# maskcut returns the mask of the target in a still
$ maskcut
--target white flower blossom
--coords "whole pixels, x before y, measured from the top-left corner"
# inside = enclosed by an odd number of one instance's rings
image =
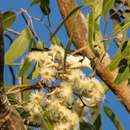
[[[49,67],[43,67],[42,69],[41,67],[40,74],[42,75],[43,79],[45,82],[50,81],[55,81],[55,78],[56,72],[55,68]]]
[[[57,60],[62,60],[64,57],[64,49],[60,46],[56,45],[52,45],[50,48],[50,54],[52,55],[53,59],[54,62],[55,58],[59,59]]]
[[[44,60],[43,54],[44,56],[43,52],[39,51],[34,51],[30,52],[27,56],[27,58],[31,61],[40,62]]]
[[[89,81],[89,83],[88,83],[86,88],[83,92],[84,96],[87,96],[86,100],[85,98],[84,98],[89,104],[99,102],[103,100],[104,100],[104,96],[105,94],[104,89],[102,85],[100,83],[96,78],[91,78],[93,79],[88,79]]]

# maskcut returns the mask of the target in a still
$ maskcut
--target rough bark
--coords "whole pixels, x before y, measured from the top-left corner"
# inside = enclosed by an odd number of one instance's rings
[[[0,11],[0,130],[25,130],[24,125],[24,124],[21,118],[17,112],[9,103],[6,95],[4,91],[4,77],[3,79],[4,75],[4,44],[3,33],[2,24],[2,20],[1,9]]]
[[[100,60],[97,59],[96,62],[96,71],[97,75],[99,75],[102,80],[107,84],[112,91],[117,97],[121,103],[125,106],[126,110],[130,113],[130,90],[128,84],[127,86],[127,81],[115,87],[113,84],[114,80],[118,73],[118,70],[111,72],[104,68],[109,64],[110,64],[111,60],[108,55],[107,53],[101,63]],[[86,20],[81,11],[79,10],[70,18],[69,19],[65,24],[66,29],[69,36],[71,35],[72,26],[73,24],[75,28],[72,40],[74,44],[77,49],[84,47],[82,46],[87,46],[87,47],[83,52],[82,50],[83,55],[87,56],[89,59],[93,59],[94,57],[94,55],[89,47],[89,46],[87,43],[87,32],[88,34]],[[77,5],[75,1],[76,0],[57,0],[60,10],[61,14],[63,18],[68,15],[70,11],[76,7]]]

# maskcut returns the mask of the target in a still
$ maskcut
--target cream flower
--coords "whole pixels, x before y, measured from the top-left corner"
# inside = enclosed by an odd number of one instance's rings
[[[80,56],[74,56],[70,55],[68,56],[67,57],[67,64],[72,66],[69,67],[72,68],[85,68],[92,69],[90,64],[90,60],[86,57]],[[82,59],[82,63],[81,61]]]
[[[44,60],[43,53],[44,52],[37,51],[34,51],[30,52],[27,56],[27,58],[31,61],[39,62],[43,60]]]
[[[87,101],[85,102],[88,102],[88,104],[93,104],[101,101],[104,100],[105,95],[104,88],[103,87],[97,79],[93,78],[92,79],[88,79],[89,81],[86,88],[85,90],[84,88],[83,95],[87,97],[83,98]]]
[[[41,76],[42,74],[43,79],[45,82],[50,81],[55,81],[55,78],[56,72],[55,68],[49,67],[42,67],[40,71]]]
[[[73,96],[73,92],[71,86],[68,82],[62,82],[61,85],[60,92],[63,97],[69,100],[70,100],[74,97],[71,96]]]
[[[54,61],[56,57],[58,60],[62,60],[64,56],[64,49],[60,46],[56,45],[52,45],[50,48],[50,50],[51,48],[50,53],[53,57],[53,61]]]

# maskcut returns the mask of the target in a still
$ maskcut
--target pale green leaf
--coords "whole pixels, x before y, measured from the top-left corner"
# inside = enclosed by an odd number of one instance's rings
[[[16,19],[16,14],[14,12],[10,11],[7,11],[3,13],[2,17],[3,21],[2,19],[3,28],[4,30],[11,26],[12,25],[13,25]]]
[[[25,90],[27,91],[22,92],[22,97],[23,101],[27,101],[25,102],[29,101],[30,97],[30,90]],[[23,83],[24,84],[29,84],[29,80],[24,76],[22,77]]]
[[[72,43],[72,39],[74,31],[74,27],[73,25],[71,35],[67,43],[66,50],[65,48],[64,61],[64,72],[66,69],[66,62],[67,54],[70,52],[70,48]]]
[[[35,65],[32,71],[28,77],[29,79],[33,79],[38,77],[39,75],[39,68],[38,64],[35,64]]]
[[[104,17],[106,21],[108,21],[107,16],[108,13],[111,8],[113,8],[115,0],[104,0],[103,5],[102,14]]]
[[[91,109],[91,119],[93,123],[95,122],[98,116],[100,111],[101,105],[100,104],[95,107],[97,108]]]
[[[44,49],[44,43],[40,40],[38,40],[37,48],[40,49]]]
[[[130,70],[129,66],[126,66],[124,69],[124,66],[122,70],[122,68],[120,69],[118,74],[115,80],[114,81],[114,85],[118,85],[122,83],[124,81],[128,80],[130,71],[129,68]]]
[[[94,29],[94,10],[92,10],[89,15],[88,20],[88,42],[89,46],[94,54],[95,54],[95,56],[99,57],[99,53],[94,49],[93,43]]]
[[[54,36],[51,40],[51,41],[53,45],[57,45],[63,47],[62,43],[61,42],[58,38],[59,37]]]
[[[31,69],[32,63],[32,61],[30,61],[27,59],[20,70],[17,75],[17,77],[25,76],[27,72]]]
[[[116,116],[112,111],[111,109],[106,106],[102,107],[104,108],[104,111],[109,118],[113,123],[117,129],[118,130],[124,130],[119,120]]]
[[[117,53],[117,54],[113,56],[111,61],[110,65],[107,66],[107,69],[108,67],[110,71],[114,71],[119,65],[119,64],[123,57],[122,57],[121,53]]]
[[[107,85],[103,82],[102,85],[104,89],[105,93],[106,95],[106,93],[111,91]]]
[[[94,126],[91,124],[87,122],[81,122],[80,125],[80,130],[95,130]]]
[[[49,112],[45,111],[44,114],[44,123],[48,129],[49,130],[54,130],[54,129],[50,116]]]
[[[36,4],[40,3],[40,0],[33,0],[30,4],[30,6],[36,5]]]
[[[25,29],[24,29],[19,37],[14,41],[13,42],[10,47],[8,51],[5,55],[5,64],[8,64],[13,62],[21,56],[22,56],[28,47],[31,40],[32,39],[32,35],[29,29],[27,28]]]
[[[94,7],[97,2],[97,0],[80,0],[82,1],[86,4],[85,5],[92,7]]]
[[[121,31],[123,32],[129,28],[130,28],[130,21],[126,21],[126,22],[122,24],[122,23],[117,25],[112,32],[111,36],[112,36],[117,33]]]
[[[103,118],[101,114],[99,114],[94,123],[95,129],[96,130],[102,130],[102,118]]]

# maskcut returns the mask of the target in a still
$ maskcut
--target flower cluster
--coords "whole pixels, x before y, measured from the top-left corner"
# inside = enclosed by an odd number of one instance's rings
[[[34,120],[40,120],[44,122],[45,114],[47,112],[48,112],[50,117],[51,123],[54,127],[54,130],[78,130],[80,121],[87,121],[86,116],[88,112],[88,111],[91,107],[95,106],[104,100],[104,90],[102,86],[98,80],[94,78],[87,78],[83,72],[79,69],[83,67],[91,69],[90,60],[85,57],[79,56],[67,55],[66,64],[66,70],[62,69],[64,68],[64,57],[65,53],[63,48],[59,46],[55,45],[52,45],[49,50],[41,52],[35,51],[30,52],[27,57],[30,61],[34,61],[39,67],[39,75],[41,75],[41,82],[44,86],[43,87],[49,91],[45,92],[41,91],[41,92],[36,91],[36,93],[32,93],[30,97],[30,103],[24,108],[29,111],[30,111],[31,118]]]

